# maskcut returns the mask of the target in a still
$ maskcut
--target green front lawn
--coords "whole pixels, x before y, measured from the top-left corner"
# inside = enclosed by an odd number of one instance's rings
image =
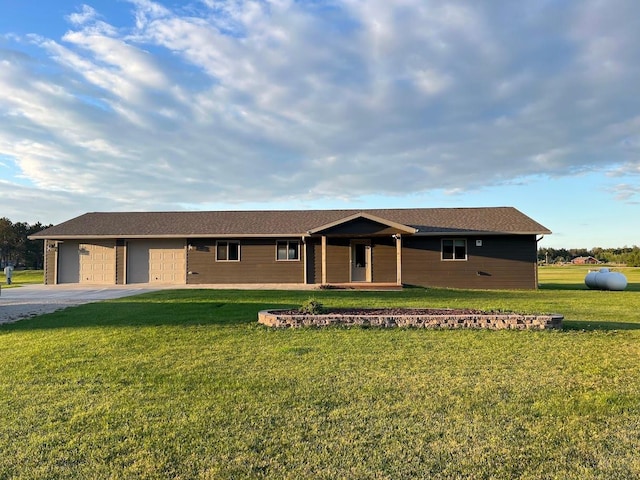
[[[1,288],[10,288],[28,284],[43,284],[43,270],[14,270],[12,277],[12,284],[7,286],[6,281],[6,277],[2,270],[0,270],[0,282]]]
[[[310,292],[175,290],[82,306],[0,327],[0,478],[328,478],[498,478],[623,479],[640,477],[640,293],[635,282],[624,292],[584,291],[577,274],[561,288],[545,287],[537,291],[478,291],[407,289],[401,292],[314,291]],[[255,323],[260,308],[298,306],[311,295],[329,306],[439,306],[563,313],[567,319],[561,332],[388,330],[355,328],[271,330]]]

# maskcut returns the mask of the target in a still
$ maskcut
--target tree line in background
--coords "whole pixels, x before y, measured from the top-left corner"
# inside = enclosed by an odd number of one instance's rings
[[[592,257],[602,263],[624,264],[631,267],[640,267],[640,247],[634,245],[633,247],[611,248],[606,248],[595,247],[591,249],[568,249],[540,248],[538,251],[538,261],[542,263],[552,264],[565,263],[569,263],[577,257]]]
[[[29,240],[27,237],[32,234],[36,233],[52,225],[43,225],[39,222],[33,225],[23,222],[12,223],[8,218],[4,217],[0,219],[0,265],[3,267],[10,264],[16,267],[22,267],[32,269],[42,269],[44,263],[43,240]]]

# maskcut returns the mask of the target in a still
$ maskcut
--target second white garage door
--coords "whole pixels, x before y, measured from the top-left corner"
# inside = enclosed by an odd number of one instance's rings
[[[148,283],[181,284],[186,283],[186,261],[185,242],[181,240],[132,240],[127,243],[127,283]]]
[[[115,247],[113,241],[104,241],[106,242],[86,243],[79,243],[79,255],[80,283],[93,284],[115,284],[115,266],[116,262],[115,253]]]

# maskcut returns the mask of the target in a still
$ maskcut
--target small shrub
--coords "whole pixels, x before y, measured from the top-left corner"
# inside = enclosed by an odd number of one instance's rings
[[[299,312],[303,314],[309,314],[314,315],[322,313],[323,307],[321,303],[314,298],[310,298],[302,304],[299,308]]]

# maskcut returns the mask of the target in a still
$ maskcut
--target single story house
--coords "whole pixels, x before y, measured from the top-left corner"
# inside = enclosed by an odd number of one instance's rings
[[[598,264],[600,263],[595,257],[591,256],[581,256],[573,259],[571,261],[572,264],[584,265],[587,264]]]
[[[45,284],[81,283],[92,284],[276,284],[307,285],[382,284],[485,289],[537,289],[537,236],[552,232],[511,206],[484,208],[446,208],[268,211],[101,212],[85,214],[34,234],[29,238],[44,240],[45,258]]]

